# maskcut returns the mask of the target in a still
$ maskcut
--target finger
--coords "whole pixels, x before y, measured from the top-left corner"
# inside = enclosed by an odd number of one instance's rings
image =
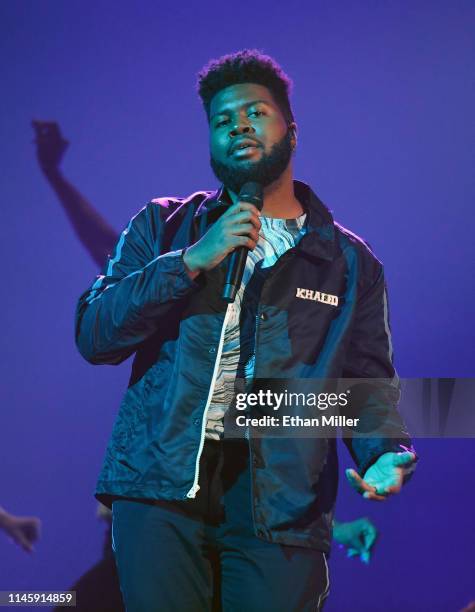
[[[369,564],[370,560],[370,552],[368,551],[363,551],[360,556],[360,559],[363,563],[368,564]]]
[[[259,234],[262,226],[262,224],[259,217],[258,216],[253,214],[250,219],[251,223],[253,223],[253,224]]]
[[[402,487],[402,474],[401,476],[397,481],[398,482],[391,485],[388,485],[384,490],[380,491],[386,495],[393,495],[399,493]]]
[[[353,548],[348,548],[347,553],[347,557],[350,558],[358,555],[359,553],[359,551],[357,549]]]
[[[374,492],[376,487],[372,487],[366,482],[361,477],[354,469],[348,468],[350,469],[344,470],[348,481],[353,488],[360,493],[369,492]]]
[[[233,227],[231,231],[233,235],[246,235],[253,239],[256,243],[259,237],[259,234],[255,227],[250,222],[245,224],[238,224],[237,226]]]
[[[378,533],[377,529],[372,525],[368,525],[368,526],[363,533],[363,541],[364,547],[366,551],[370,551],[374,545],[377,539]]]
[[[241,213],[234,215],[227,219],[227,225],[234,234],[234,228],[242,224],[251,224],[257,233],[259,234],[261,227],[261,222],[257,216],[249,212],[241,212]]]
[[[375,482],[371,480],[367,480],[366,483],[370,489],[364,492],[363,497],[367,498],[372,499],[378,498],[385,499],[387,495],[387,483],[383,482]]]
[[[226,216],[230,216],[238,213],[242,210],[244,210],[244,208],[241,209],[241,204],[243,205],[246,203],[238,201],[228,206],[228,207],[222,217]]]
[[[257,221],[260,224],[259,216],[252,210],[239,210],[236,214],[232,215],[229,221],[233,223],[236,222],[240,223],[243,222],[249,222],[253,220]]]
[[[377,494],[386,496],[396,494],[401,490],[403,481],[403,468],[395,467],[393,472],[385,479],[379,482],[369,482],[369,484],[373,485],[376,489]]]
[[[409,451],[406,451],[401,453],[396,453],[393,458],[393,465],[396,466],[401,467],[409,465],[414,462],[416,458],[415,454]]]
[[[247,202],[239,201],[228,208],[225,214],[230,215],[237,214],[243,212],[250,212],[258,217],[262,214],[257,207],[252,204]]]
[[[233,245],[232,250],[239,247],[244,246],[248,248],[249,250],[253,250],[257,246],[257,242],[246,236],[234,236],[233,239]]]
[[[240,210],[248,210],[258,216],[261,216],[261,211],[253,204],[249,202],[241,201],[239,202]]]
[[[70,142],[64,139],[63,140],[59,126],[56,122],[38,121],[33,123],[37,137],[44,142],[53,142],[57,143],[60,142],[67,146]]]
[[[34,549],[32,544],[30,542],[26,541],[25,543],[22,543],[22,549],[29,553],[33,552]]]
[[[369,483],[362,479],[356,471],[352,469],[347,469],[345,472],[348,480],[352,487],[358,492],[366,499],[378,501],[383,501],[386,499],[377,488],[376,486]]]
[[[374,490],[372,491],[365,491],[362,496],[366,499],[376,501],[384,501],[387,499],[386,496],[381,495],[377,494]]]
[[[32,546],[30,542],[25,538],[23,533],[20,531],[16,533],[14,537],[17,544],[21,546],[24,550],[28,552],[32,552]]]

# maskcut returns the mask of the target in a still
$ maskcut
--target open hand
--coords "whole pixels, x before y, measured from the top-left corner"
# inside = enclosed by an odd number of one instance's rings
[[[377,461],[366,471],[362,479],[354,469],[346,469],[346,476],[351,486],[358,492],[362,494],[364,498],[379,501],[384,501],[388,496],[399,492],[402,486],[404,476],[408,469],[416,462],[416,455],[409,451],[399,453],[391,452],[385,453],[379,457]]]

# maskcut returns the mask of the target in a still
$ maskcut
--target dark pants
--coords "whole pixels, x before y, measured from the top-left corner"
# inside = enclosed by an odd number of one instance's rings
[[[266,610],[277,612],[320,610],[329,591],[328,565],[324,553],[313,549],[276,544],[258,538],[253,531],[248,445],[243,441],[221,442],[206,441],[200,464],[200,490],[195,499],[174,502],[122,499],[113,502],[113,545],[123,598],[128,612],[195,612],[215,610],[250,612]]]

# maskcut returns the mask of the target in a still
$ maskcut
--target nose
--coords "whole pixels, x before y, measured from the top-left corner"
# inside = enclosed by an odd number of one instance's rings
[[[253,126],[248,124],[238,124],[240,125],[235,124],[233,128],[230,132],[229,134],[232,138],[233,137],[244,134],[251,134],[255,133],[255,130]]]

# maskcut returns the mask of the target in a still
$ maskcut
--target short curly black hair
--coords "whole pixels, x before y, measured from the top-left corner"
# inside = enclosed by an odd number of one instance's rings
[[[293,122],[294,118],[289,98],[292,87],[292,81],[273,58],[256,49],[246,49],[226,55],[211,61],[198,73],[197,90],[203,104],[208,120],[210,119],[210,107],[212,98],[221,90],[232,85],[244,83],[255,83],[267,87],[271,93],[288,123]]]

